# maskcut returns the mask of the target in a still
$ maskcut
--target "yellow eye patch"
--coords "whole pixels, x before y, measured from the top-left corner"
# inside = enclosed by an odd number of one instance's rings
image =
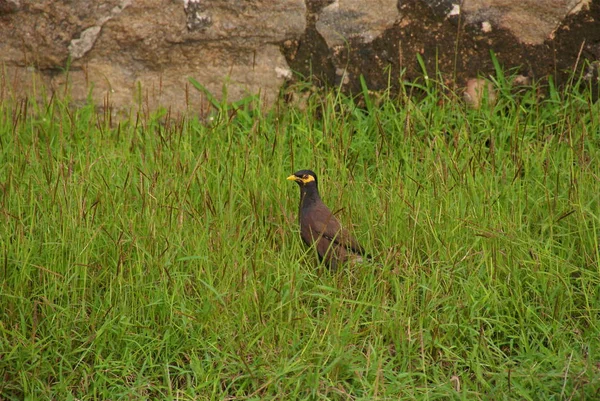
[[[315,178],[311,175],[303,175],[301,179],[301,181],[305,184],[315,181]]]
[[[301,182],[303,184],[307,184],[316,180],[315,179],[312,175],[305,174],[301,176],[303,177],[299,177],[295,175],[289,175],[291,176],[287,177],[287,180],[292,180],[297,182]]]

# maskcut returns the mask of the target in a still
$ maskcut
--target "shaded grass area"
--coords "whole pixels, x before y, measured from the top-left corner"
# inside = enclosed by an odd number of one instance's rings
[[[600,394],[600,262],[598,238],[600,222],[600,106],[575,87],[540,98],[536,86],[518,91],[498,76],[499,100],[495,106],[470,111],[431,80],[395,98],[365,94],[361,104],[334,91],[311,96],[305,108],[281,105],[267,114],[256,113],[250,103],[217,113],[210,123],[149,117],[110,127],[89,106],[70,111],[61,101],[1,103],[0,130],[0,398],[11,399],[592,399]],[[342,219],[380,263],[356,266],[333,273],[317,263],[313,252],[301,246],[296,219],[298,192],[285,178],[301,167],[317,171],[324,200]],[[417,88],[424,96],[407,96]]]

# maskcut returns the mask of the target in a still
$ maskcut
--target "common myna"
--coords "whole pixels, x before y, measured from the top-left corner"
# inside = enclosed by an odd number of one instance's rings
[[[346,230],[342,228],[339,222],[327,206],[322,202],[318,190],[318,183],[316,174],[310,170],[301,170],[289,176],[287,180],[295,181],[300,187],[299,221],[302,240],[309,246],[315,246],[320,260],[324,261],[334,270],[341,264],[348,262],[360,262],[366,256],[364,250],[354,237]]]

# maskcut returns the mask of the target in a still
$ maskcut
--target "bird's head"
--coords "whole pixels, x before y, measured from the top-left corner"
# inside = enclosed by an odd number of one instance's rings
[[[314,185],[316,188],[317,184],[317,179],[316,175],[313,171],[309,170],[300,170],[286,178],[287,180],[294,181],[302,188]]]

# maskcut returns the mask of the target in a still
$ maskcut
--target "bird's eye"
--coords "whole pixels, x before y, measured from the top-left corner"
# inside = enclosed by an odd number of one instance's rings
[[[308,177],[309,176],[305,174],[301,177],[304,179],[307,179]]]

